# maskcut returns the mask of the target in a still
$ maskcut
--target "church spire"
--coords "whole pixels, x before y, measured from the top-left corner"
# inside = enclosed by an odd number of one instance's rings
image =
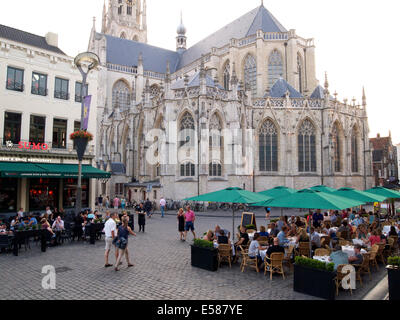
[[[105,0],[104,1],[102,17],[102,27],[101,32],[104,33],[106,32],[107,24],[107,13],[106,4]]]
[[[179,27],[178,25],[177,32],[178,36],[176,38],[177,42],[176,43],[177,52],[180,53],[186,50],[186,43],[187,39],[186,34],[186,29],[183,23],[183,19],[182,12],[181,10],[181,21]]]
[[[363,107],[366,107],[367,103],[366,99],[365,88],[363,87],[362,99],[362,103]]]

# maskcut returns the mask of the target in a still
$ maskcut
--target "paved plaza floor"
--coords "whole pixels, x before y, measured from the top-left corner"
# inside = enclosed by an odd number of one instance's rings
[[[118,273],[111,268],[104,269],[104,240],[98,241],[93,245],[81,242],[66,243],[61,246],[48,248],[47,252],[42,253],[39,245],[32,244],[29,251],[22,250],[18,257],[8,254],[0,254],[0,300],[15,299],[19,300],[36,299],[63,300],[68,299],[123,300],[127,299],[152,300],[195,300],[199,299],[212,300],[282,300],[317,299],[293,291],[293,271],[287,270],[286,280],[277,275],[271,280],[262,272],[258,273],[252,269],[247,269],[243,274],[239,269],[239,265],[224,266],[215,273],[192,267],[190,261],[190,246],[193,237],[189,233],[187,242],[181,242],[178,235],[176,217],[171,213],[164,218],[157,214],[151,219],[147,219],[146,232],[129,238],[129,250],[135,267],[127,269],[126,260]],[[215,217],[218,213],[211,215],[198,213],[195,225],[197,233],[201,235],[218,224],[230,231],[232,227],[232,220],[228,213]],[[361,299],[383,279],[387,271],[381,266],[379,272],[373,270],[373,280],[365,279],[364,287],[355,290],[351,297],[349,292],[341,292],[339,299]],[[42,267],[50,264],[56,268],[56,290],[44,290],[41,285],[44,274],[41,273]],[[135,232],[139,229],[135,219]],[[259,226],[266,221],[257,220]],[[241,222],[237,217],[236,226]],[[111,263],[115,261],[111,254]]]

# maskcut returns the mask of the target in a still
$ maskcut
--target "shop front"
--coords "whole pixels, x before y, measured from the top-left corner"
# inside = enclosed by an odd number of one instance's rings
[[[77,189],[78,173],[78,165],[70,163],[56,163],[57,159],[42,159],[43,162],[37,162],[41,159],[25,158],[24,161],[0,161],[0,213],[5,213],[16,212],[20,208],[27,212],[42,211],[48,206],[55,208],[71,209],[75,207]],[[82,165],[82,207],[94,207],[95,199],[95,179],[108,179],[111,175],[88,164]],[[24,158],[16,158],[13,160],[21,160]]]

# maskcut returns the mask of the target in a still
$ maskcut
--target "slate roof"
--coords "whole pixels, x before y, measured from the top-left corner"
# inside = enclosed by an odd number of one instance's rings
[[[311,94],[310,98],[315,99],[324,99],[325,95],[324,92],[324,88],[320,85],[318,85],[315,89],[313,93]]]
[[[36,35],[20,30],[0,24],[0,38],[2,38],[21,43],[42,49],[56,53],[64,55],[66,54],[57,47],[47,44],[45,37],[40,36]]]
[[[257,30],[261,30],[265,32],[288,32],[264,6],[260,6],[247,13],[196,44],[188,49],[180,53],[173,51],[126,39],[122,39],[108,35],[104,35],[107,40],[107,62],[114,64],[126,66],[137,66],[140,52],[143,56],[144,70],[162,73],[166,72],[167,61],[170,61],[170,72],[173,73],[196,60],[200,58],[202,54],[206,54],[210,52],[212,47],[222,47],[230,42],[232,38],[240,39],[248,36],[255,35]],[[104,34],[97,34],[101,36]]]
[[[200,72],[196,72],[195,74],[188,79],[188,87],[196,87],[200,86]],[[208,75],[206,75],[206,86],[211,87],[216,87],[216,86],[220,89],[224,90],[224,89],[220,84],[216,85],[215,84],[213,79]],[[184,88],[185,87],[184,83],[184,79],[180,79],[171,85],[171,89],[175,90]]]
[[[143,43],[131,40],[123,39],[108,35],[104,35],[107,41],[107,63],[117,64],[124,66],[137,66],[140,53],[142,53],[143,61],[143,66],[145,71],[151,71],[161,73],[166,73],[167,62],[169,61],[171,74],[175,72],[180,56],[177,52],[153,46]]]
[[[282,78],[279,78],[272,87],[270,91],[269,95],[267,94],[263,97],[265,98],[269,96],[273,98],[282,98],[286,96],[286,92],[289,91],[289,97],[292,98],[303,98],[303,95],[295,89],[286,81]]]

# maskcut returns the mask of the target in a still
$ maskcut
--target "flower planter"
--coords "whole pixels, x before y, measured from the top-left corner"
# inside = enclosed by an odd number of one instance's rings
[[[81,161],[83,160],[83,157],[85,153],[87,145],[89,140],[86,138],[75,138],[74,141],[76,145],[76,149],[78,157],[78,160]]]
[[[400,269],[399,267],[395,268],[394,269],[392,265],[387,267],[388,274],[389,294],[389,300],[400,300]]]
[[[336,275],[334,272],[330,272],[306,267],[301,265],[294,264],[294,291],[325,299],[330,300],[335,300],[335,284],[334,279]]]
[[[218,260],[217,256],[218,252],[217,249],[213,248],[206,248],[194,246],[192,244],[191,249],[191,264],[192,266],[200,268],[211,271],[217,271],[218,267]]]

